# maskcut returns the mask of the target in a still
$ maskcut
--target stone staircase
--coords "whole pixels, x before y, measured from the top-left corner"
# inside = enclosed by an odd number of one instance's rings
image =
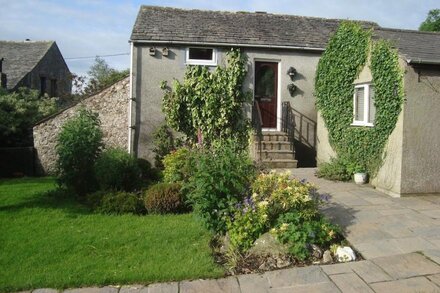
[[[283,132],[277,131],[263,131],[263,139],[261,143],[261,160],[264,166],[271,169],[297,168],[297,160],[295,160],[295,152],[293,144],[289,142],[287,134]],[[259,148],[258,139],[255,139],[256,143],[256,156],[258,157],[260,153]]]

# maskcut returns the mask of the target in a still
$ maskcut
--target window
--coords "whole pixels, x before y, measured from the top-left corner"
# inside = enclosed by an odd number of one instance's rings
[[[46,83],[46,77],[40,77],[40,95],[42,95],[43,96],[46,92],[47,94]]]
[[[186,55],[186,63],[192,65],[210,65],[215,66],[217,65],[217,61],[216,50],[212,48],[187,48]]]
[[[57,95],[57,80],[55,79],[51,79],[50,82],[50,96],[52,97],[56,97]]]
[[[353,104],[354,106],[353,114],[354,116],[352,125],[359,126],[373,126],[375,118],[376,109],[374,103],[374,87],[370,84],[363,84],[361,85],[356,85],[355,88]]]

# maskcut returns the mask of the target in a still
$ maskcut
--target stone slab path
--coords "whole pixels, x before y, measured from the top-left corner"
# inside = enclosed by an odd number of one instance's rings
[[[154,284],[148,286],[138,285],[115,287],[111,286],[100,288],[95,287],[65,290],[65,293],[139,293],[240,292],[244,293],[275,292],[373,292],[440,292],[440,195],[428,195],[404,198],[392,198],[368,186],[358,186],[352,183],[333,182],[314,177],[314,168],[292,169],[292,176],[313,182],[318,186],[320,191],[331,194],[332,198],[329,204],[322,211],[336,223],[342,225],[347,240],[364,256],[365,260],[357,262],[286,269],[258,274],[242,275],[213,280],[199,280]],[[37,289],[31,293],[56,293],[55,289]]]

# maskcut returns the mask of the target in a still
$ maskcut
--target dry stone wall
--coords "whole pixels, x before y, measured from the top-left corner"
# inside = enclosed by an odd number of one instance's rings
[[[103,133],[103,139],[106,147],[119,147],[127,149],[128,143],[128,115],[129,93],[129,78],[126,78],[105,89],[93,96],[87,98],[79,103],[48,119],[34,126],[33,130],[34,144],[37,154],[37,164],[39,174],[50,174],[54,172],[57,158],[55,149],[58,135],[64,122],[76,114],[81,106],[98,113],[101,121],[101,126]]]

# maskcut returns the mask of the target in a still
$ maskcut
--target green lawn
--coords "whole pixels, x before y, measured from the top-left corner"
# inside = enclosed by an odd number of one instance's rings
[[[135,216],[131,215],[117,216],[110,216],[92,213],[74,201],[47,195],[45,191],[55,188],[54,180],[50,178],[0,180],[0,291],[10,291],[34,288],[50,287],[61,288],[96,285],[146,283],[197,278],[221,277],[224,271],[213,262],[209,245],[210,234],[194,219],[192,214],[159,216]]]

